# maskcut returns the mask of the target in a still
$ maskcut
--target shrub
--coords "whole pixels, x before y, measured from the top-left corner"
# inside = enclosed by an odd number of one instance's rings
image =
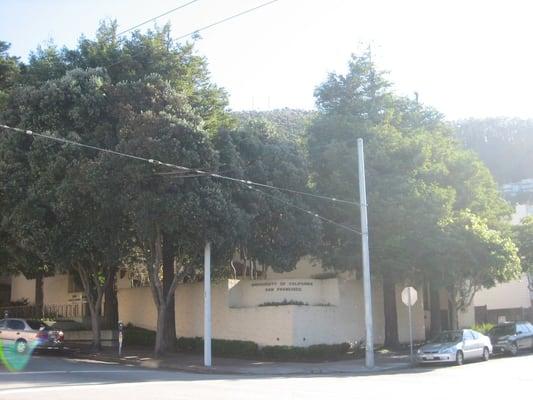
[[[125,346],[139,346],[154,347],[155,343],[156,332],[146,329],[138,327],[129,324],[124,328],[123,338]]]
[[[284,299],[283,301],[279,302],[266,302],[258,305],[260,306],[259,307],[281,306],[293,305],[302,306],[306,306],[309,304],[304,302],[295,300],[288,300]]]
[[[306,360],[315,361],[321,360],[336,359],[347,356],[351,347],[349,343],[342,343],[338,344],[324,344],[314,345],[307,347],[277,346],[266,346],[261,349],[262,356],[267,359],[283,361],[302,361]]]
[[[494,326],[494,324],[488,323],[480,323],[482,324],[477,324],[470,328],[472,329],[486,335]]]
[[[232,340],[216,339],[212,339],[212,355],[226,357],[242,357],[246,358],[251,357],[257,357],[259,353],[259,348],[256,343],[249,341]],[[180,337],[177,341],[177,346],[178,350],[189,352],[198,353],[203,352],[203,344],[204,346],[203,338],[199,337],[190,338]]]

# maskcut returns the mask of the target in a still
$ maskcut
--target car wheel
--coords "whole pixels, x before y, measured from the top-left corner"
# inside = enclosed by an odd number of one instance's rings
[[[463,365],[464,361],[464,356],[462,351],[458,351],[456,354],[456,365],[461,366],[459,365]]]
[[[22,354],[26,353],[28,349],[27,343],[24,339],[20,339],[15,342],[15,349],[17,353]]]
[[[490,352],[488,348],[486,347],[484,347],[483,351],[482,360],[484,361],[488,361],[490,357]]]
[[[511,343],[509,347],[509,354],[512,356],[516,356],[518,352],[518,347],[516,343]]]

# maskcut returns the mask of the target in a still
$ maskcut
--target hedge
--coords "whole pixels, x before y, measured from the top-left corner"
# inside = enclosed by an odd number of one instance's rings
[[[229,357],[257,357],[259,353],[259,347],[256,343],[249,341],[230,340],[218,339],[212,339],[212,354],[216,356]],[[204,344],[203,338],[199,337],[190,338],[180,337],[177,341],[177,346],[178,350],[196,353],[202,353]]]
[[[312,345],[308,347],[278,346],[266,346],[261,349],[261,352],[264,358],[272,360],[287,361],[303,361],[307,360],[311,361],[339,359],[347,356],[351,348],[350,343],[342,343],[338,344],[326,344]],[[358,355],[356,354],[352,353],[352,355]]]
[[[154,347],[155,343],[156,332],[154,331],[138,327],[128,324],[125,328],[123,334],[123,338],[124,346],[139,346]]]
[[[349,357],[360,356],[359,351],[354,351],[350,352],[351,348],[350,343],[312,345],[308,347],[284,346],[265,346],[261,348],[255,342],[249,341],[216,339],[212,339],[212,352],[214,356],[242,358],[250,358],[277,361],[311,361],[332,360]],[[130,325],[128,325],[124,331],[124,346],[140,346],[153,347],[155,344],[155,331],[148,330]],[[185,337],[180,337],[176,342],[178,351],[200,354],[203,353],[203,337],[197,337],[189,338]]]

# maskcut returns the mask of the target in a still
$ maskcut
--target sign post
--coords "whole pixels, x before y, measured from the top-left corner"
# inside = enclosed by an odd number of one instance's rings
[[[123,336],[123,323],[124,322],[120,321],[118,323],[118,350],[119,356],[120,358],[122,354]]]
[[[412,317],[412,306],[416,303],[417,299],[417,291],[412,287],[407,287],[402,290],[401,297],[404,304],[408,306],[409,327],[410,347],[410,361],[412,365],[414,363],[413,352],[413,340]]]
[[[205,246],[204,255],[204,367],[211,367],[212,362],[211,345],[211,245],[208,241]]]

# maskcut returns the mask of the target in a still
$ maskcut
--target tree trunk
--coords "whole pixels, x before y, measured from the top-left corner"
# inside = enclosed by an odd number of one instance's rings
[[[116,277],[117,271],[115,268],[111,275],[109,284],[105,291],[104,296],[104,313],[102,325],[103,329],[109,329],[116,330],[118,326],[118,304],[116,282]]]
[[[97,351],[101,349],[101,327],[100,314],[94,307],[90,306],[91,327],[93,338],[92,348]]]
[[[175,258],[174,253],[174,247],[172,242],[168,235],[163,235],[162,261],[163,265],[163,296],[166,302],[168,297],[168,301],[164,316],[165,320],[164,331],[164,337],[162,351],[174,351],[176,347],[176,333],[175,310],[175,294],[170,292],[173,279],[175,275],[174,266],[174,262]]]
[[[166,345],[165,341],[166,337],[165,338],[166,314],[167,307],[162,303],[159,308],[157,316],[157,320],[156,339],[154,352],[156,357],[160,356],[164,353]]]
[[[450,313],[449,311],[450,317],[450,329],[454,330],[459,328],[458,327],[458,313],[457,300],[455,288],[453,288],[453,287],[449,289],[449,301]]]
[[[441,317],[439,287],[433,282],[431,282],[430,285],[430,336],[433,337],[439,333],[440,333],[442,329],[441,324]]]
[[[36,276],[35,283],[35,301],[36,313],[38,318],[42,318],[43,316],[44,297],[43,284],[44,277],[42,272],[38,272]]]
[[[397,307],[396,300],[396,288],[395,283],[389,273],[385,273],[383,277],[384,314],[385,320],[385,341],[384,345],[389,348],[394,348],[399,346],[398,326]]]

